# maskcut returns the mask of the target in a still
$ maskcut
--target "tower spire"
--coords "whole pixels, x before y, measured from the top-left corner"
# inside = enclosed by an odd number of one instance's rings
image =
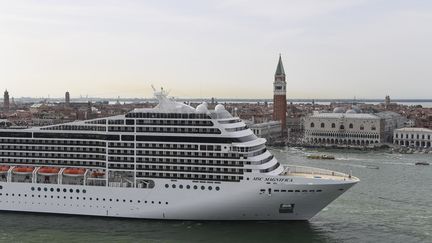
[[[279,59],[277,67],[275,74],[275,76],[278,75],[278,76],[281,75],[285,75],[285,73],[282,61],[281,54],[279,54]]]

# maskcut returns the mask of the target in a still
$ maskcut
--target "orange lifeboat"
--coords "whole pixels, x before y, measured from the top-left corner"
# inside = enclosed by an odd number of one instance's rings
[[[95,178],[102,177],[106,174],[104,172],[96,171],[92,173],[91,176]]]
[[[19,174],[23,175],[32,174],[33,170],[34,172],[34,167],[17,167],[13,169],[13,173],[15,174]]]
[[[64,170],[63,174],[66,176],[70,176],[74,177],[83,176],[85,174],[86,170],[82,168],[68,168]]]
[[[7,173],[10,168],[10,166],[0,166],[0,174],[2,174]]]
[[[58,174],[60,170],[59,168],[47,167],[43,167],[38,170],[38,174],[42,175],[47,176],[57,175]]]

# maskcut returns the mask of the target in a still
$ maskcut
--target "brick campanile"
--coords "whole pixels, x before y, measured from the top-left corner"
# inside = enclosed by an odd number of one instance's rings
[[[280,54],[275,76],[274,82],[273,84],[274,88],[273,111],[273,120],[277,120],[281,121],[281,125],[283,133],[285,133],[286,129],[286,114],[287,110],[286,91],[286,77],[283,66],[281,56]]]

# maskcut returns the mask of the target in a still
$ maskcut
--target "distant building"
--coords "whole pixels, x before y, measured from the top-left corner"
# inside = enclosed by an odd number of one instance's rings
[[[373,114],[365,113],[361,113],[361,111],[357,106],[354,106],[346,111],[339,107],[335,108],[332,113],[319,113],[317,112],[312,115],[308,116],[304,119],[305,137],[306,141],[312,143],[335,144],[358,145],[366,145],[382,143],[393,143],[393,133],[395,129],[401,128],[406,126],[407,119],[399,114],[391,111],[386,111]]]
[[[70,104],[70,93],[67,91],[65,94],[65,102],[66,106],[69,106]]]
[[[266,138],[267,140],[271,140],[276,138],[280,138],[282,134],[282,129],[281,122],[279,121],[267,121],[269,122],[250,124],[248,125],[251,130],[259,137]]]
[[[379,117],[373,114],[355,113],[316,113],[318,112],[304,118],[305,139],[307,143],[340,145],[358,145],[362,146],[382,143],[384,135],[384,121]]]
[[[408,147],[427,148],[431,148],[432,140],[432,131],[431,129],[421,128],[399,128],[401,129],[396,129],[394,132],[394,137],[393,139],[395,144],[402,146]]]
[[[7,90],[5,90],[4,94],[3,109],[6,112],[8,112],[10,108],[10,105],[9,94]]]
[[[276,71],[275,73],[273,86],[274,86],[273,112],[273,120],[278,121],[280,121],[281,125],[281,131],[284,133],[286,130],[286,115],[287,111],[286,90],[286,76],[284,70],[282,60],[280,55]]]
[[[385,105],[385,109],[388,109],[391,103],[390,97],[388,94],[385,98],[384,105]]]
[[[395,129],[406,127],[406,125],[408,121],[408,119],[395,112],[389,111],[385,111],[381,112],[374,114],[379,117],[383,120],[384,125],[383,142],[393,143],[393,134]]]

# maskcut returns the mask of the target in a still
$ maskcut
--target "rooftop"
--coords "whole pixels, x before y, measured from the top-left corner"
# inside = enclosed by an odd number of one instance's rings
[[[328,118],[341,119],[345,118],[354,119],[379,119],[381,118],[373,114],[363,113],[314,113],[314,114],[309,117],[318,118]]]
[[[403,128],[395,129],[395,132],[425,132],[432,133],[432,130],[431,129],[423,128],[409,127],[405,127],[407,128]]]

